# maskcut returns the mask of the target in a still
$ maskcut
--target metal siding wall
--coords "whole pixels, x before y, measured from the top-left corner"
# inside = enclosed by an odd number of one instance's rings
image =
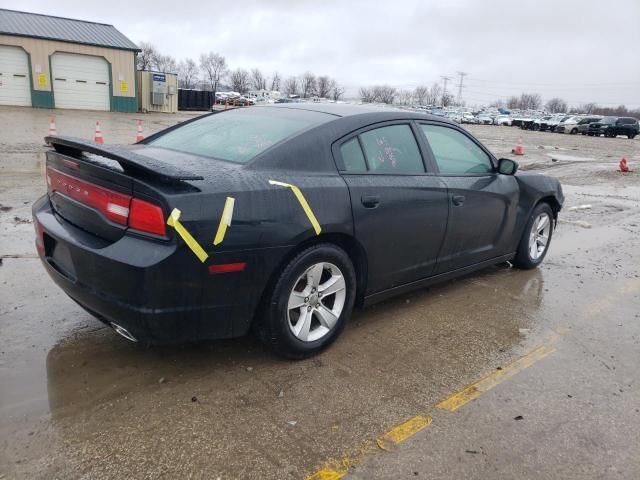
[[[5,35],[0,35],[0,45],[8,45],[21,46],[30,54],[33,83],[33,90],[38,91],[51,91],[52,81],[50,71],[49,56],[56,52],[76,53],[103,57],[111,64],[112,74],[112,96],[129,97],[135,97],[135,81],[134,52],[130,51],[63,42]],[[39,86],[38,77],[40,73],[47,74],[47,86]],[[119,77],[120,73],[128,88],[128,92],[122,92]],[[41,67],[41,72],[36,72],[35,67],[38,63]]]

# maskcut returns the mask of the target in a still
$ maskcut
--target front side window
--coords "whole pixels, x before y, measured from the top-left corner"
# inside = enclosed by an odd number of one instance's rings
[[[421,124],[421,127],[430,145],[440,172],[447,174],[486,174],[493,172],[493,166],[489,156],[469,138],[465,135],[451,128],[433,125]]]
[[[237,109],[204,117],[168,132],[148,143],[153,146],[237,163],[245,163],[275,144],[294,134],[329,121],[335,118],[331,115],[312,111],[262,107],[248,109]]]
[[[416,174],[425,172],[420,152],[410,125],[403,124],[382,127],[362,133],[360,136],[369,167],[369,171],[377,173],[389,173]]]

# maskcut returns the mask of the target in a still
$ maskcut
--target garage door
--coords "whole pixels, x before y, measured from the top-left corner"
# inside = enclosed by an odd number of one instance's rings
[[[28,59],[26,52],[20,48],[7,46],[0,46],[0,105],[8,105],[31,106],[31,95]]]
[[[109,67],[107,61],[100,57],[70,54],[57,53],[51,56],[51,62],[55,107],[60,108],[97,110],[110,110],[109,81]]]

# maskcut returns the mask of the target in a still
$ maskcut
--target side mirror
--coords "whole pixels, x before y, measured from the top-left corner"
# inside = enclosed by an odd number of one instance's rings
[[[500,158],[498,164],[498,173],[506,175],[514,175],[517,171],[518,167],[518,163],[513,160],[505,158]]]

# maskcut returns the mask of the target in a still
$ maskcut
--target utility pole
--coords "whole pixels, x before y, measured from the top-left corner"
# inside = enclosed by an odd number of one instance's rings
[[[444,100],[446,96],[446,90],[448,81],[451,80],[451,77],[447,76],[441,76],[442,79],[444,83],[443,88],[442,101],[443,107],[444,105]]]
[[[462,97],[463,83],[464,77],[468,75],[468,73],[460,71],[456,73],[460,76],[460,78],[458,86],[458,104],[462,104]]]

